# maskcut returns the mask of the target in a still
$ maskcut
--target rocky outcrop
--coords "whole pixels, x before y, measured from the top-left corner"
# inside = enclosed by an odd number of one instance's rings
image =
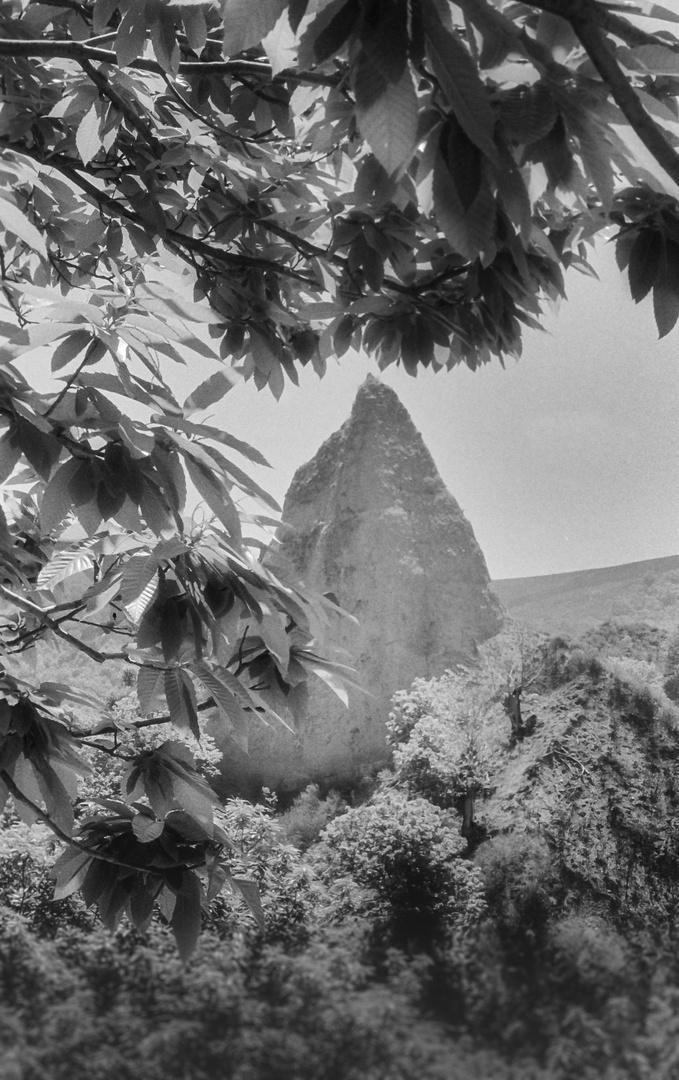
[[[317,678],[292,693],[297,734],[252,728],[247,769],[252,783],[293,790],[312,780],[328,783],[350,782],[388,761],[385,725],[393,692],[409,686],[414,678],[436,675],[474,655],[476,644],[497,632],[503,619],[501,606],[489,588],[487,565],[468,521],[443,483],[419,433],[393,390],[371,377],[359,390],[350,418],[295,475],[284,503],[283,520],[291,527],[269,558],[310,589],[334,593],[340,605],[359,621],[337,620],[329,645],[345,652],[345,661],[354,665],[369,695],[349,690],[349,709]]]

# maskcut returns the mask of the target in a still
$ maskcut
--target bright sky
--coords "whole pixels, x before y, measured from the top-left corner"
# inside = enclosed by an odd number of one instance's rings
[[[446,484],[470,520],[494,578],[541,575],[610,565],[679,553],[679,328],[658,343],[649,300],[636,307],[629,297],[627,282],[616,269],[611,246],[599,258],[600,282],[572,273],[567,281],[569,299],[546,324],[549,333],[527,332],[523,357],[503,370],[497,362],[474,373],[465,368],[433,375],[425,370],[415,379],[392,367],[380,376],[395,389],[425,441]],[[281,503],[294,472],[348,416],[358,387],[375,366],[365,359],[344,359],[332,365],[322,382],[312,371],[303,371],[300,389],[289,385],[279,403],[267,391],[257,392],[252,382],[236,387],[213,412],[213,421],[260,448],[274,469],[257,471],[259,480]]]

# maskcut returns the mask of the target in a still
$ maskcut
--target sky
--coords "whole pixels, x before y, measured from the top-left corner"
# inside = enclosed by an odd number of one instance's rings
[[[650,300],[635,306],[608,244],[596,256],[600,282],[573,272],[567,278],[568,300],[545,320],[546,332],[526,331],[523,357],[503,368],[497,361],[474,373],[463,367],[434,374],[423,370],[415,380],[393,366],[381,374],[365,356],[332,361],[322,381],[310,370],[302,370],[299,389],[289,384],[278,403],[267,390],[258,392],[251,382],[239,384],[212,412],[212,421],[253,444],[270,460],[272,470],[249,470],[281,504],[295,469],[312,457],[322,442],[348,418],[357,389],[370,371],[395,390],[423,437],[443,479],[471,523],[494,579],[551,574],[679,554],[679,328],[658,342]]]

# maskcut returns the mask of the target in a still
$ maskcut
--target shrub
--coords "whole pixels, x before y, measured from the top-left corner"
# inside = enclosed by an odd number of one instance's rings
[[[476,920],[483,909],[482,886],[478,871],[458,856],[466,845],[459,834],[459,820],[421,798],[408,799],[393,790],[377,797],[370,804],[349,811],[330,824],[323,834],[323,842],[317,850],[327,880],[331,881],[340,876],[348,877],[376,898],[378,911],[413,936]]]
[[[679,674],[674,674],[664,682],[663,689],[668,698],[675,703],[679,703]]]
[[[325,799],[321,798],[319,786],[311,783],[303,792],[296,797],[292,805],[278,818],[281,829],[287,840],[300,850],[305,851],[317,841],[324,828],[335,818],[346,810],[346,803],[337,791],[331,791]]]
[[[473,810],[473,799],[490,789],[489,767],[478,738],[472,728],[451,720],[444,721],[431,717],[422,717],[414,727],[408,741],[394,752],[394,764],[396,779],[412,795],[424,797],[442,809],[456,808],[464,813],[468,801]],[[469,823],[473,815],[469,813]]]
[[[554,907],[557,884],[557,876],[553,858],[546,842],[539,837],[516,833],[508,833],[494,838],[480,846],[474,860],[482,871],[485,884],[485,896],[492,914],[504,928],[515,931],[533,930],[544,925]]]
[[[559,984],[559,992],[580,1003],[598,1004],[620,991],[621,982],[629,968],[628,951],[623,940],[615,930],[600,920],[571,915],[559,921],[550,931],[550,941],[555,977]]]
[[[450,672],[440,679],[416,680],[410,692],[397,693],[393,700],[394,708],[387,725],[389,738],[394,750],[393,758],[396,781],[412,796],[424,797],[442,809],[458,809],[463,815],[463,835],[469,836],[473,822],[475,798],[489,791],[490,764],[488,751],[480,736],[479,730],[491,703],[488,671],[483,670]]]
[[[83,901],[76,897],[54,900],[54,881],[49,872],[55,848],[54,834],[40,823],[30,826],[18,820],[12,810],[8,808],[0,816],[0,904],[25,917],[28,926],[40,935],[53,936],[61,926],[90,926],[94,918],[86,911]]]
[[[376,985],[356,952],[355,935],[336,932],[295,955],[239,933],[227,942],[206,931],[189,965],[180,963],[168,932],[156,925],[145,937],[123,930],[116,933],[69,931],[54,942],[35,941],[20,918],[0,919],[0,1055],[10,1080],[169,1080],[366,1080],[463,1080],[464,1070],[451,1072],[452,1045],[418,1016],[408,996],[393,985]]]

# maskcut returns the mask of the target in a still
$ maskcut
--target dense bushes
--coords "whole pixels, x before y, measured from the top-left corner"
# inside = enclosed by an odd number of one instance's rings
[[[489,788],[498,759],[521,777],[523,750],[510,751],[499,696],[484,699],[489,682],[465,690],[459,672],[398,696],[390,727],[395,769],[378,777],[371,792],[326,795],[312,785],[281,814],[271,796],[258,806],[232,799],[217,811],[233,844],[231,872],[258,885],[260,906],[223,892],[204,915],[201,943],[189,964],[183,966],[161,917],[142,935],[123,925],[114,937],[103,931],[95,914],[75,898],[54,902],[46,870],[53,841],[40,826],[31,830],[7,816],[0,840],[0,1049],[6,1080],[277,1080],[608,1080],[675,1080],[679,951],[670,933],[656,926],[654,959],[647,958],[648,940],[619,926],[589,878],[573,883],[573,833],[567,860],[562,834],[517,829],[470,843],[462,819],[469,795]],[[648,688],[649,662],[618,663],[605,682],[584,653],[554,650],[556,685],[576,672],[578,682],[557,692],[565,702],[595,698],[600,709],[612,704],[611,719],[639,745],[653,744],[658,761],[673,748],[665,697],[656,682]],[[582,751],[563,754],[572,795],[583,782],[589,734],[580,711]],[[657,892],[661,875],[676,874],[671,837],[643,870]],[[634,803],[636,789],[608,770],[612,807],[623,788]],[[576,829],[581,858],[590,859],[586,821]],[[633,814],[613,822],[632,841]],[[592,797],[605,782],[588,774]],[[604,868],[607,875],[625,875],[618,864]],[[209,771],[211,748],[206,743],[203,767]],[[646,884],[646,914],[655,902]],[[93,758],[103,773],[107,761]]]
[[[277,946],[238,936],[227,942],[206,932],[190,965],[181,965],[167,932],[156,926],[144,940],[124,929],[112,937],[103,931],[66,932],[53,941],[39,941],[28,934],[22,919],[4,916],[1,929],[0,976],[6,1008],[0,1015],[0,1056],[15,1069],[16,1080],[144,1080],[390,1080],[416,1080],[421,1075],[446,1077],[436,1061],[446,1054],[444,1045],[428,1046],[432,1032],[420,1023],[410,1000],[396,988],[371,987],[366,969],[356,961],[353,944],[335,940],[313,942],[303,954],[290,955]]]
[[[317,851],[318,866],[328,881],[348,878],[367,891],[367,896],[354,902],[357,910],[371,910],[374,916],[395,924],[401,933],[425,943],[427,939],[451,925],[472,922],[484,911],[480,874],[459,856],[466,845],[459,834],[459,820],[423,799],[409,799],[393,789],[377,797],[369,804],[347,812],[329,825],[323,835],[323,844]]]
[[[484,875],[485,893],[491,912],[502,927],[514,931],[534,930],[544,924],[556,907],[557,872],[551,852],[546,842],[539,837],[518,833],[512,833],[497,837],[481,846],[474,859]]]
[[[332,820],[346,809],[346,803],[337,791],[330,791],[326,798],[322,798],[319,786],[311,783],[302,793],[296,797],[289,809],[281,815],[280,824],[284,834],[289,841],[302,851],[306,851],[310,846],[318,840],[322,831]]]

